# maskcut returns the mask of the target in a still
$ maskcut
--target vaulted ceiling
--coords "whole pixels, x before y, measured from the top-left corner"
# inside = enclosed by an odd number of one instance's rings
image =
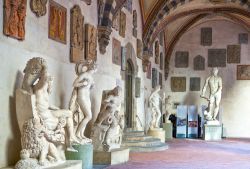
[[[180,37],[187,31],[191,28],[200,23],[209,21],[210,20],[225,20],[239,24],[243,26],[248,30],[250,30],[250,0],[140,0],[143,20],[143,39],[144,45],[150,48],[155,40],[158,36],[160,32],[165,32],[165,47],[166,51],[165,60],[165,70],[168,71],[168,63],[175,45]]]

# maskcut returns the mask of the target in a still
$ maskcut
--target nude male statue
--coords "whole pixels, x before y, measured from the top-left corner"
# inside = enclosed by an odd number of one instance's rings
[[[218,67],[217,69],[216,67],[212,69],[212,75],[210,76],[206,79],[204,87],[203,86],[201,97],[207,99],[209,102],[208,107],[207,111],[208,110],[207,114],[211,116],[211,118],[206,119],[210,121],[212,120],[216,120],[217,114],[218,116],[219,109],[219,105],[221,100],[222,88],[222,79],[219,75],[218,77]],[[210,93],[209,99],[205,96],[206,90],[209,85]],[[214,106],[214,110],[212,110],[213,108]]]
[[[71,146],[72,143],[79,143],[74,134],[74,129],[72,116],[72,112],[69,110],[64,109],[60,109],[56,107],[49,104],[49,96],[51,92],[52,86],[52,77],[48,75],[46,71],[43,71],[39,81],[34,87],[34,93],[36,97],[36,106],[37,114],[41,119],[48,130],[56,131],[58,127],[58,124],[60,127],[60,121],[62,118],[66,119],[66,127],[68,131],[70,146],[69,144],[68,149],[74,150]]]
[[[159,128],[159,122],[161,117],[160,102],[161,98],[158,92],[160,91],[160,86],[158,85],[151,94],[149,98],[150,107],[152,112],[152,119],[150,123],[150,129]]]

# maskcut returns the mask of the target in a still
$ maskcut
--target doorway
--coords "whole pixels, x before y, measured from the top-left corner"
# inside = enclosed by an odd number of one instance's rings
[[[129,60],[127,60],[126,66],[126,70],[125,87],[125,106],[126,104],[125,111],[125,124],[127,129],[129,129],[133,128],[133,82],[134,74],[132,62]]]

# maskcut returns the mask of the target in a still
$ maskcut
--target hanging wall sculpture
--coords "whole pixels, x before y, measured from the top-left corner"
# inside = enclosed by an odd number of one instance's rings
[[[97,59],[97,30],[93,25],[87,24],[86,23],[85,28],[85,56],[87,60],[91,60],[96,61]]]
[[[119,35],[123,37],[124,38],[125,38],[126,28],[126,15],[122,10],[120,13],[120,22]]]
[[[70,23],[71,21],[70,28],[70,57],[71,62],[77,63],[84,60],[84,53],[83,51],[84,47],[83,32],[83,28],[84,18],[81,12],[80,6],[76,5],[71,9],[71,18]]]
[[[20,40],[24,40],[25,36],[25,20],[26,16],[27,0],[4,0],[4,5],[3,10],[4,8],[3,15],[3,33],[7,36]]]
[[[49,38],[62,43],[66,44],[66,34],[67,14],[67,9],[59,4],[52,0],[50,0],[49,13]]]
[[[114,38],[113,39],[112,45],[113,43],[112,49],[113,47],[112,54],[112,62],[117,65],[121,65],[121,42],[118,40]]]

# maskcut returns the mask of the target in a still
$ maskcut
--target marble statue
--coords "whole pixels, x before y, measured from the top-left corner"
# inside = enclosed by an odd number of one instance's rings
[[[150,129],[152,129],[159,128],[159,124],[161,116],[161,112],[160,107],[161,95],[160,97],[159,92],[161,89],[160,85],[157,85],[153,91],[152,92],[149,98],[149,103],[152,115],[151,113],[151,117],[152,117],[150,124]]]
[[[170,95],[165,98],[164,96],[164,100],[165,104],[164,106],[165,114],[165,122],[167,123],[171,123],[169,120],[169,116],[171,115],[171,111],[173,104],[172,100]]]
[[[97,71],[97,67],[94,61],[88,60],[89,61],[82,62],[76,65],[76,71],[77,77],[74,82],[73,85],[74,87],[70,103],[70,109],[73,113],[75,117],[79,117],[77,118],[78,120],[76,130],[76,137],[81,140],[81,144],[91,143],[92,141],[84,135],[85,129],[88,123],[92,118],[91,103],[90,96],[90,92],[94,85],[94,83],[93,74]]]
[[[24,70],[25,75],[21,89],[17,89],[16,94],[16,108],[19,127],[21,131],[22,149],[20,154],[21,160],[16,164],[15,168],[19,169],[34,168],[38,168],[42,166],[48,166],[52,165],[56,162],[65,161],[65,156],[60,149],[66,144],[68,151],[77,151],[72,148],[72,144],[78,144],[79,142],[75,136],[73,130],[74,128],[73,123],[72,112],[69,110],[60,109],[54,106],[51,106],[49,102],[49,96],[51,92],[53,78],[47,73],[47,64],[44,59],[36,57],[29,60]],[[66,130],[67,134],[64,134]]]
[[[122,99],[121,97],[122,93],[122,89],[118,86],[111,90],[105,91],[103,92],[102,101],[100,112],[94,124],[94,127],[92,128],[91,137],[93,141],[94,150],[97,151],[103,151],[108,152],[114,149],[120,148],[121,143],[122,139],[122,132],[124,128],[124,117],[121,113],[121,103]]]
[[[201,97],[207,99],[209,103],[208,102],[208,106],[204,114],[207,121],[218,121],[216,118],[219,112],[219,108],[221,99],[222,89],[222,79],[219,75],[218,77],[218,67],[217,69],[216,67],[212,69],[212,75],[207,78],[205,82],[204,86],[202,90]],[[209,97],[206,97],[205,95],[207,88],[208,86],[210,90],[210,92]]]

